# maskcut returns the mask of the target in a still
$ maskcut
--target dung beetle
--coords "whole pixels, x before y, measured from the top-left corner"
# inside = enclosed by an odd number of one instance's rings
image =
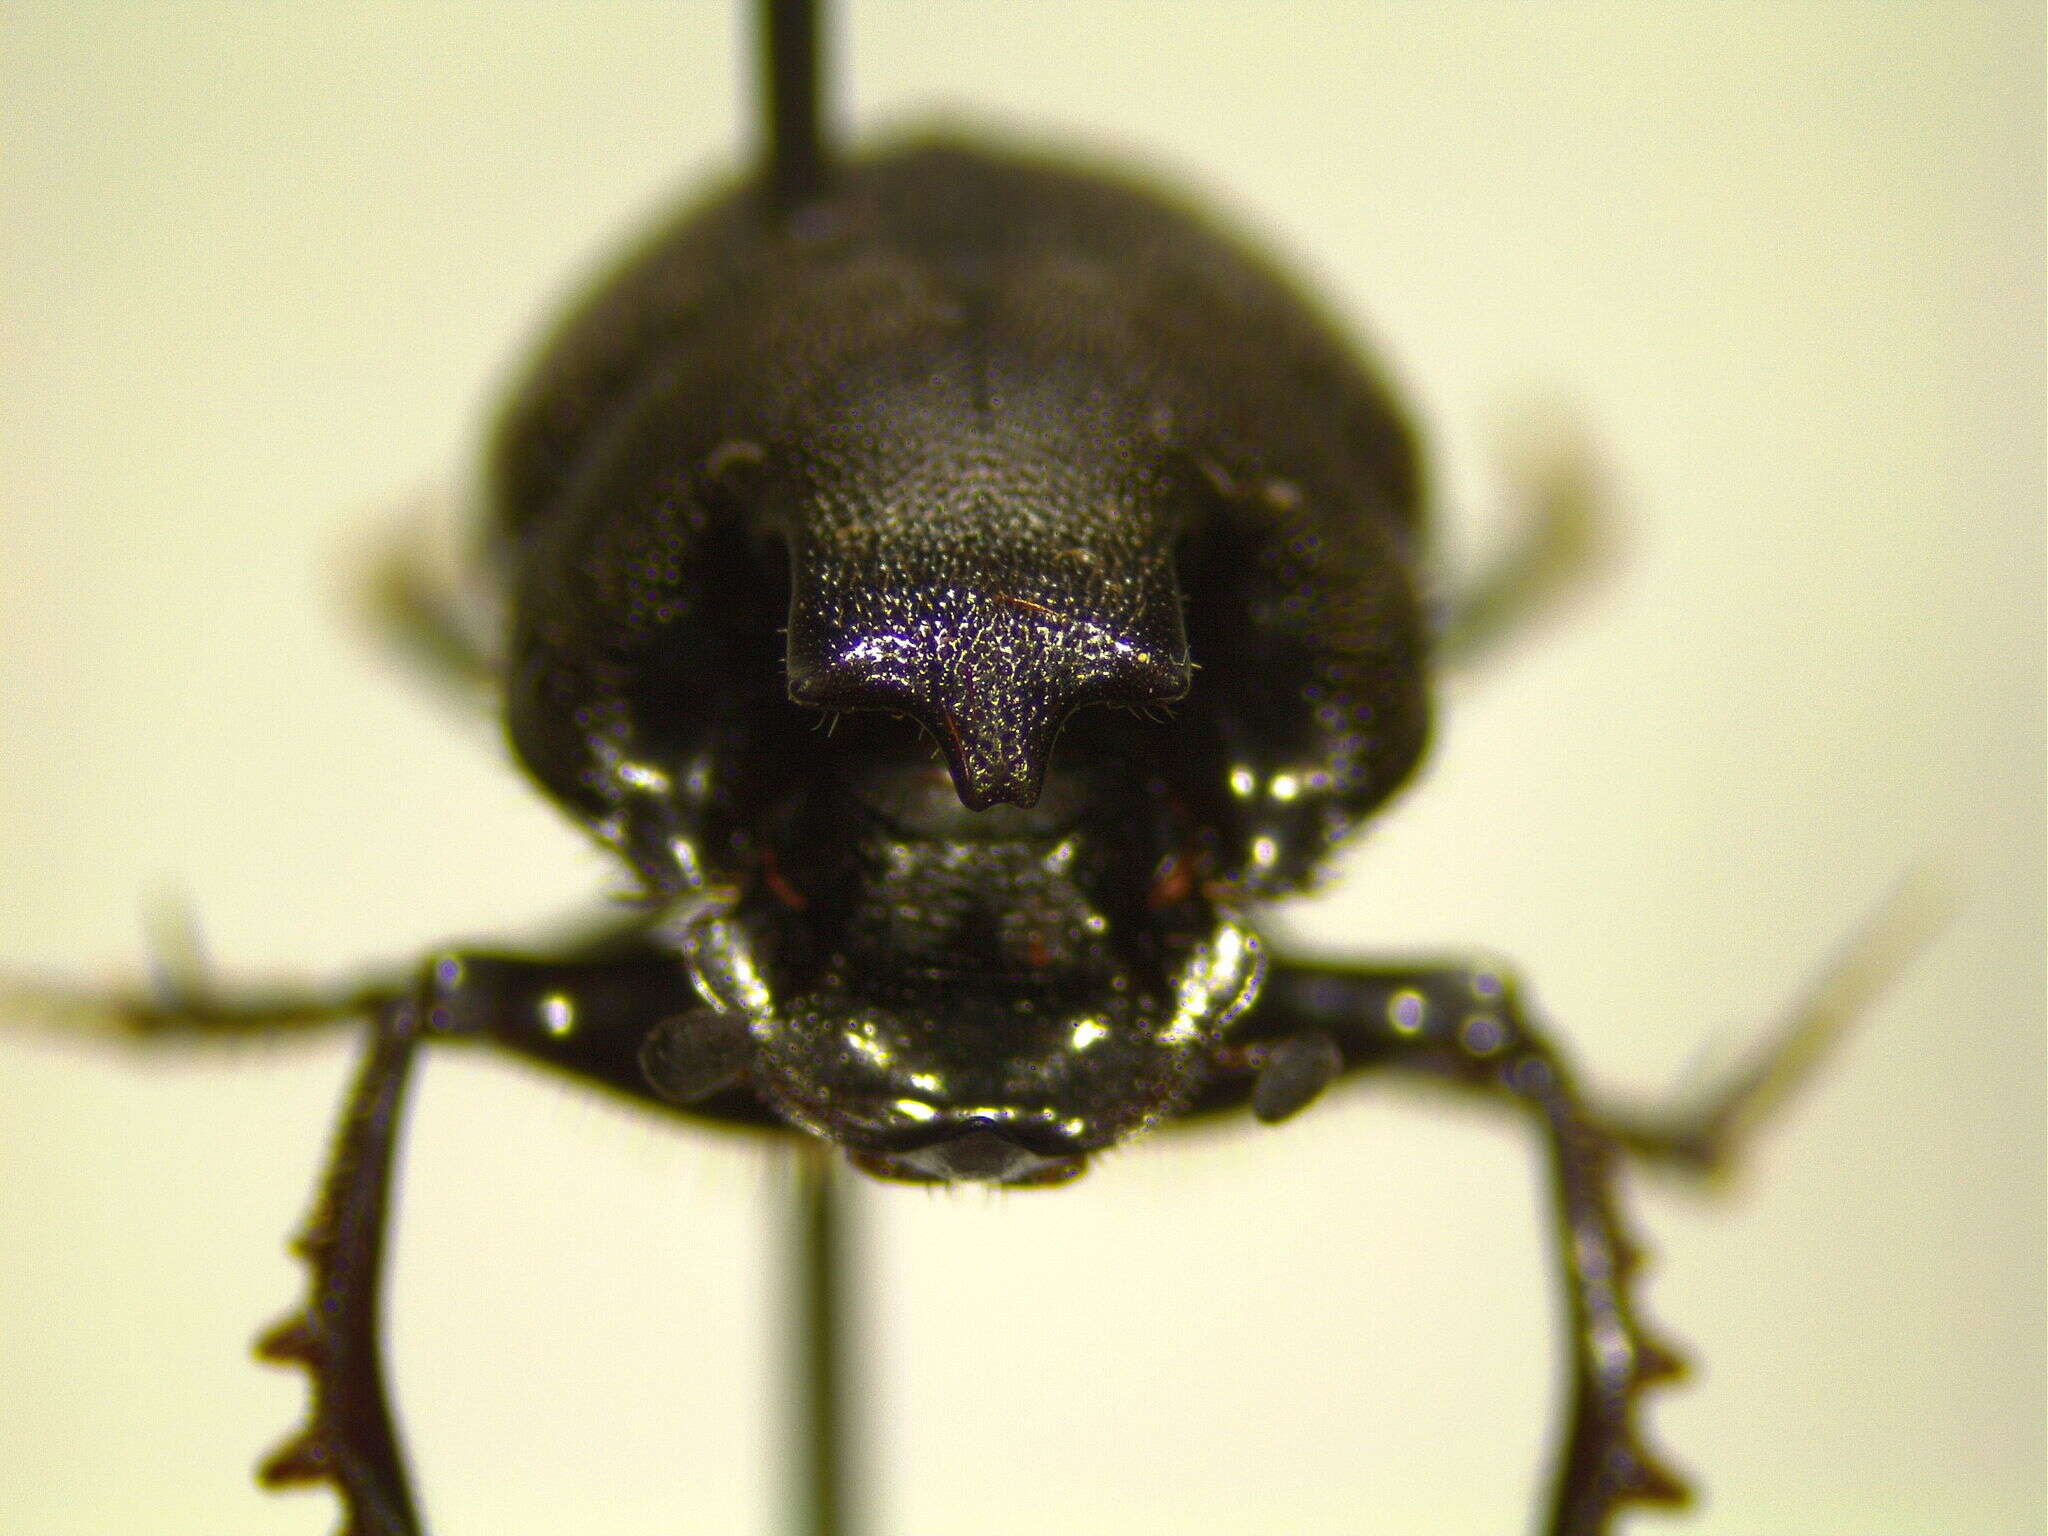
[[[856,721],[846,721],[846,723],[842,723],[841,731],[847,731],[856,727]],[[309,879],[309,881],[317,881],[317,872],[313,872],[313,870],[308,870],[305,873],[305,879]],[[1671,1311],[1675,1311],[1674,1307],[1669,1307],[1669,1305],[1665,1305],[1665,1307],[1661,1307],[1661,1311],[1667,1311],[1667,1313],[1671,1313]],[[1161,1155],[1167,1155],[1169,1158],[1169,1153],[1161,1153]],[[283,902],[284,897],[279,897]],[[1473,924],[1477,929],[1478,924]],[[1688,1012],[1690,1012],[1690,1008],[1688,1008]]]

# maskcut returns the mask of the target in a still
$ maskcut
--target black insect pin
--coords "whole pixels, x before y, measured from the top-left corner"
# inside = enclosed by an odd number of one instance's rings
[[[309,1302],[260,1346],[312,1372],[311,1423],[264,1466],[268,1483],[331,1482],[353,1536],[422,1533],[380,1362],[379,1282],[403,1095],[422,1041],[487,1043],[677,1114],[801,1137],[884,1179],[1057,1186],[1098,1153],[1170,1122],[1246,1109],[1269,1123],[1293,1115],[1338,1076],[1382,1067],[1473,1088],[1526,1110],[1550,1158],[1572,1380],[1545,1527],[1556,1536],[1598,1536],[1630,1504],[1680,1502],[1685,1490],[1639,1437],[1639,1396],[1678,1367],[1636,1317],[1613,1177],[1627,1153],[1711,1165],[1904,949],[1898,932],[1875,935],[1752,1070],[1682,1123],[1648,1128],[1589,1107],[1507,976],[1479,964],[1311,965],[1268,952],[1247,913],[1302,889],[1337,844],[1409,779],[1429,736],[1431,655],[1511,623],[1542,594],[1526,579],[1564,520],[1532,524],[1529,547],[1434,622],[1414,434],[1382,379],[1286,279],[1185,208],[1117,176],[942,138],[841,159],[820,135],[815,8],[763,6],[767,156],[756,173],[661,229],[563,322],[509,401],[491,454],[486,560],[507,617],[503,634],[477,648],[424,586],[401,586],[403,632],[493,682],[521,766],[629,867],[643,899],[598,935],[551,953],[445,953],[405,981],[288,998],[205,994],[118,1009],[140,1034],[223,1033],[368,1018],[369,1042],[302,1251],[312,1270]],[[811,1159],[809,1530],[847,1527],[830,1163]]]

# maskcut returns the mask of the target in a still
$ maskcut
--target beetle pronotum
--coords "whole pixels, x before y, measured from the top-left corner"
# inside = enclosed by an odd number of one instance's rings
[[[1704,1380],[1657,1405],[1662,1442],[1708,1478],[1712,1527],[1852,1527],[1866,1509],[1985,1530],[2014,1519],[2038,1440],[2017,1274],[2037,1251],[2038,1198],[1992,1176],[2031,1109],[2025,945],[2039,942],[2020,751],[2032,696],[2020,668],[2039,379],[2001,295],[2030,237],[1982,210],[2027,164],[1997,161],[2024,89],[1994,23],[1661,17],[1658,29],[1375,14],[1356,21],[1130,11],[1132,33],[1078,37],[1070,16],[854,10],[844,23],[853,122],[945,97],[1025,126],[1088,134],[1175,168],[1329,280],[1349,317],[1383,339],[1448,457],[1455,501],[1487,499],[1477,428],[1530,381],[1568,390],[1624,485],[1633,562],[1601,606],[1454,702],[1429,780],[1350,861],[1345,890],[1292,922],[1323,949],[1478,941],[1516,957],[1596,1080],[1661,1085],[1716,1023],[1766,1013],[1896,866],[1970,819],[1996,847],[1973,908],[1770,1150],[1740,1209],[1693,1220],[1647,1197],[1652,1311],[1705,1356]],[[679,176],[731,159],[732,103],[737,45],[722,10],[660,11],[431,40],[432,16],[188,15],[20,18],[20,317],[5,498],[9,824],[10,960],[89,973],[135,953],[134,899],[174,876],[232,969],[318,972],[559,911],[597,875],[498,761],[374,667],[322,604],[338,531],[456,462],[486,381],[558,285]],[[973,1508],[979,1526],[1315,1528],[1370,1509],[1387,1528],[1497,1530],[1520,1519],[1546,1415],[1546,1286],[1513,1131],[1378,1087],[1333,1099],[1282,1133],[1174,1138],[1116,1160],[1054,1202],[876,1196],[892,1529],[919,1530]],[[738,1251],[759,1216],[754,1154],[622,1124],[491,1066],[435,1063],[415,1130],[395,1313],[402,1395],[440,1529],[730,1526],[745,1518],[765,1390]],[[5,1522],[21,1530],[326,1529],[322,1500],[258,1502],[244,1468],[297,1412],[298,1382],[249,1369],[239,1341],[297,1292],[274,1236],[297,1218],[340,1059],[143,1074],[11,1038],[5,1160]],[[1080,1403],[1033,1388],[1084,1377]]]

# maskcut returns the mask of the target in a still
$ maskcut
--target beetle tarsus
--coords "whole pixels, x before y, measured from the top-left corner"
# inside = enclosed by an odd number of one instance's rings
[[[1871,1006],[1946,922],[1954,897],[1938,872],[1918,867],[1902,878],[1857,927],[1734,1072],[1702,1093],[1685,1095],[1675,1108],[1647,1113],[1621,1108],[1602,1114],[1609,1132],[1634,1156],[1711,1177],[1733,1171],[1755,1134],[1804,1085]]]

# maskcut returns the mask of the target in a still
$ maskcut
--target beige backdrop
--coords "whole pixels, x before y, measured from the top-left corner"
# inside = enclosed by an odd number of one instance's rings
[[[1651,1312],[1702,1364],[1655,1407],[1656,1436],[1707,1490],[1701,1532],[2021,1534],[2042,1519],[2042,53],[2036,7],[869,4],[841,27],[842,118],[864,130],[951,103],[963,116],[1120,147],[1209,191],[1296,257],[1391,357],[1433,435],[1453,544],[1481,543],[1502,490],[1492,446],[1532,397],[1564,401],[1602,444],[1624,507],[1627,563],[1575,620],[1456,693],[1430,772],[1284,931],[1318,953],[1482,945],[1516,958],[1596,1081],[1647,1093],[1744,1038],[1909,863],[1948,854],[1970,903],[1724,1204],[1638,1183]],[[490,393],[563,286],[673,188],[733,159],[741,100],[727,6],[83,7],[17,2],[4,10],[5,373],[0,382],[0,958],[79,977],[135,975],[144,902],[182,891],[229,972],[332,974],[455,936],[519,933],[604,888],[610,872],[503,766],[501,750],[385,667],[347,615],[346,575],[370,531],[457,499]],[[1159,1139],[1056,1195],[869,1191],[885,1535],[1204,1532],[1482,1533],[1523,1530],[1553,1414],[1553,1304],[1526,1135],[1498,1114],[1372,1085],[1341,1093],[1286,1130]],[[421,1081],[392,1307],[399,1389],[437,1536],[768,1530],[770,1160],[754,1148],[648,1122],[492,1060],[433,1060]],[[20,1038],[0,1040],[0,1530],[25,1536],[329,1531],[328,1500],[259,1496],[247,1467],[301,1412],[301,1383],[246,1359],[247,1338],[300,1288],[281,1241],[303,1210],[347,1063],[344,1045],[153,1063]]]

